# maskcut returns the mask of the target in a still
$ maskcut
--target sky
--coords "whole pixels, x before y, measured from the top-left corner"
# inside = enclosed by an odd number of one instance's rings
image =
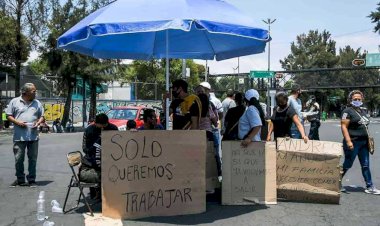
[[[285,58],[290,52],[290,43],[295,40],[297,36],[303,33],[307,34],[310,30],[329,31],[336,42],[337,49],[350,45],[352,48],[356,49],[361,47],[362,51],[366,50],[371,53],[379,53],[380,35],[373,32],[374,25],[368,17],[371,11],[375,11],[379,0],[277,0],[224,0],[233,5],[248,15],[256,21],[255,26],[266,29],[269,27],[261,20],[273,19],[277,19],[271,26],[271,70],[282,70],[279,60]],[[268,66],[268,52],[239,58],[240,73],[248,72],[251,70],[267,70]],[[236,58],[222,61],[208,61],[211,74],[220,74],[237,72],[238,60]],[[197,63],[205,64],[205,61],[198,60]]]
[[[360,48],[371,53],[379,53],[380,35],[373,32],[374,25],[368,17],[371,11],[375,11],[380,0],[277,0],[225,0],[252,18],[256,23],[254,26],[267,29],[269,27],[261,20],[272,19],[276,19],[271,28],[271,70],[282,70],[279,60],[285,58],[290,52],[290,43],[296,39],[297,35],[318,29],[319,31],[328,30],[332,35],[332,39],[337,42],[337,48],[342,48],[348,45],[355,49]],[[263,53],[239,58],[239,72],[242,73],[252,70],[267,70],[268,66],[268,51]],[[238,72],[238,58],[221,61],[208,61],[211,74],[221,74]],[[30,59],[37,58],[37,53],[33,52]],[[205,65],[205,60],[196,60],[196,62]]]

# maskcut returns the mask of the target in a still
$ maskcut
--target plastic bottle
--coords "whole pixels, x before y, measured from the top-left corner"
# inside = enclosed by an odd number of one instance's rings
[[[45,193],[46,192],[42,191],[39,193],[39,197],[37,201],[37,220],[42,221],[46,220],[45,219]]]

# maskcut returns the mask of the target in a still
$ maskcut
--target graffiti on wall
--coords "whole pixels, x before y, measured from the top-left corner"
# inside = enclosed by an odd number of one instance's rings
[[[52,104],[48,103],[44,103],[46,104],[43,104],[45,113],[45,119],[48,121],[52,121],[58,118],[62,119],[64,111],[64,106],[66,105],[59,103]]]

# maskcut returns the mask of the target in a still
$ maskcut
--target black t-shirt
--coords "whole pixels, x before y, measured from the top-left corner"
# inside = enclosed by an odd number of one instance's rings
[[[364,112],[359,109],[360,112],[357,111],[351,107],[348,107],[342,111],[342,120],[346,119],[350,121],[348,127],[348,131],[351,138],[353,140],[360,138],[365,138],[368,136],[365,125],[369,125],[369,119],[365,116],[365,112]],[[358,116],[360,114],[362,117]]]
[[[293,107],[289,106],[286,109],[280,112],[279,112],[277,107],[271,119],[273,126],[274,138],[290,136],[291,135],[290,130],[293,121],[292,119],[295,114],[296,116],[296,112]]]
[[[243,105],[239,105],[241,106],[234,107],[229,109],[226,114],[225,119],[225,123],[224,121],[226,128],[225,133],[223,137],[223,140],[233,140],[238,139],[238,125],[234,126],[238,122],[240,118],[244,113],[246,109],[247,108]],[[230,129],[233,127],[234,127],[232,130]]]
[[[194,95],[190,95],[184,99],[177,99],[173,100],[170,106],[172,110],[173,114],[173,130],[177,130],[188,129],[191,125],[191,117],[196,116],[196,117],[200,117],[200,113],[201,105],[200,101],[198,97]]]
[[[94,144],[100,137],[101,133],[101,129],[95,126],[95,124],[90,124],[86,129],[83,135],[83,139],[82,148],[84,153],[86,154],[88,153],[90,149],[92,149]],[[117,126],[111,123],[107,123],[109,124],[103,129],[106,130],[118,130]]]

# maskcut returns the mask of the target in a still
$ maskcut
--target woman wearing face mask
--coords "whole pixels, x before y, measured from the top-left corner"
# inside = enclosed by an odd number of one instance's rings
[[[348,100],[348,107],[342,112],[341,127],[342,133],[344,138],[343,143],[343,147],[345,158],[343,165],[343,177],[346,173],[352,166],[357,155],[361,165],[362,172],[366,185],[365,193],[371,194],[380,195],[380,191],[375,188],[372,182],[370,169],[369,162],[368,139],[367,127],[369,124],[369,119],[365,116],[365,112],[360,108],[363,104],[364,95],[360,90],[355,90],[349,93]],[[345,190],[342,186],[342,191],[346,191]]]
[[[272,122],[269,127],[269,129],[267,137],[267,141],[270,141],[272,132],[274,132],[274,141],[278,137],[291,137],[291,127],[293,122],[298,129],[305,143],[307,144],[308,138],[305,134],[305,132],[296,112],[288,103],[288,97],[285,92],[280,92],[276,94],[276,98],[277,106],[272,116],[271,121]]]

